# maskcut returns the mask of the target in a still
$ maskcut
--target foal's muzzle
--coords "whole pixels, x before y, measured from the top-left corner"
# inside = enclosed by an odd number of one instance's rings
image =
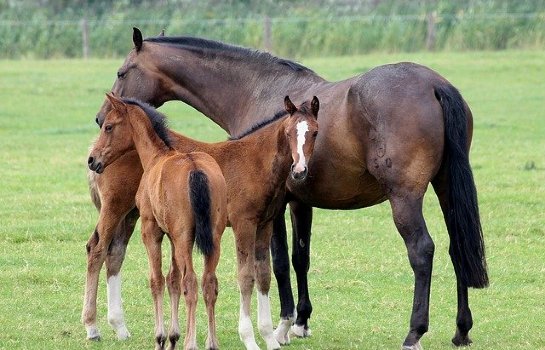
[[[293,164],[291,167],[291,176],[293,180],[298,181],[304,181],[308,173],[308,169],[306,166],[300,171],[295,171],[295,167]]]
[[[90,156],[88,159],[88,166],[90,170],[94,171],[99,174],[101,174],[104,170],[103,164],[101,162],[97,162],[94,158],[95,157]]]

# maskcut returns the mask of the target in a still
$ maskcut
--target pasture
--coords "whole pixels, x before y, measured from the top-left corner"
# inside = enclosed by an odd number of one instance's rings
[[[85,244],[97,221],[97,213],[89,198],[86,179],[88,146],[98,133],[94,118],[122,60],[102,60],[0,61],[0,326],[0,349],[47,349],[51,348],[122,349],[150,348],[153,343],[153,312],[148,283],[148,267],[138,224],[128,249],[123,271],[123,295],[126,321],[133,338],[124,342],[117,341],[107,325],[104,277],[99,287],[99,324],[103,337],[100,343],[88,342],[80,320],[86,264]],[[472,349],[545,349],[545,241],[545,120],[543,116],[545,96],[545,51],[506,51],[500,52],[377,54],[361,56],[307,59],[301,62],[329,80],[339,80],[361,73],[379,64],[408,60],[430,66],[452,82],[468,102],[474,114],[474,128],[471,161],[478,191],[481,217],[486,244],[491,284],[486,290],[469,290],[474,320]],[[412,302],[413,276],[406,255],[405,247],[393,224],[389,205],[385,203],[375,207],[354,211],[315,210],[309,281],[314,311],[310,323],[313,333],[311,339],[293,339],[289,349],[398,349],[406,334]],[[456,291],[454,272],[448,254],[448,237],[435,195],[430,187],[425,200],[425,219],[436,245],[430,307],[430,329],[421,342],[425,349],[452,349],[450,341],[455,329]],[[237,332],[239,305],[232,231],[224,233],[218,274],[220,289],[216,311],[219,342],[223,349],[242,348]],[[169,116],[172,128],[196,139],[214,141],[226,139],[225,132],[194,110],[179,102],[171,102],[160,109]],[[202,349],[207,328],[203,298],[199,300],[197,323],[199,344]],[[273,277],[271,296],[274,324],[278,321],[279,304]],[[203,264],[197,259],[198,275]]]

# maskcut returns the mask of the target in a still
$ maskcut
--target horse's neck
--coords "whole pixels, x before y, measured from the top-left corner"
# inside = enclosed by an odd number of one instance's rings
[[[132,135],[135,147],[140,159],[142,166],[145,171],[151,167],[160,156],[166,154],[169,149],[163,141],[158,136],[155,132],[146,116],[139,116],[141,115],[129,118],[132,129]]]
[[[272,61],[269,65],[257,62],[255,58],[235,57],[221,57],[226,53],[218,52],[214,55],[199,55],[181,48],[168,48],[167,58],[159,69],[170,79],[169,84],[173,88],[169,95],[171,99],[181,100],[191,105],[211,119],[231,135],[235,136],[254,125],[274,115],[283,108],[283,100],[286,95],[300,96],[308,91],[311,85],[326,82],[321,78],[308,70],[296,70],[289,66]]]

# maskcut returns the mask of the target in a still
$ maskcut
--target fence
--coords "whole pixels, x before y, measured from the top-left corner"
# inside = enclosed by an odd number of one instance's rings
[[[56,21],[45,20],[24,22],[18,21],[0,21],[0,58],[34,57],[40,58],[61,57],[115,57],[125,55],[132,46],[131,36],[133,26],[140,27],[146,36],[153,36],[165,28],[167,35],[187,35],[204,37],[240,45],[264,49],[282,56],[293,57],[327,55],[361,54],[372,51],[464,50],[493,50],[515,48],[545,48],[545,14],[531,13],[504,13],[473,16],[465,15],[440,15],[433,12],[425,15],[410,15],[301,18],[273,18],[267,17],[251,18],[174,20],[103,20],[87,19]]]

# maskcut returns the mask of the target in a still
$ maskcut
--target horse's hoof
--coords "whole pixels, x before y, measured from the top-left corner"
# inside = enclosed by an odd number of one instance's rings
[[[274,334],[274,338],[277,340],[280,345],[289,345],[290,343],[290,338],[289,334],[291,325],[293,324],[293,320],[289,318],[284,318],[282,319],[281,319],[277,327],[274,331],[273,334]]]
[[[290,330],[293,335],[299,338],[303,338],[310,337],[311,335],[311,329],[302,325],[300,325],[294,324],[291,328]]]
[[[130,333],[126,327],[123,327],[116,330],[116,333],[118,340],[126,340],[131,337]]]
[[[89,327],[87,330],[87,339],[91,341],[100,341],[101,339],[100,333],[96,327]]]
[[[467,346],[471,345],[472,341],[469,337],[467,333],[465,335],[459,334],[461,333],[457,330],[455,335],[452,340],[452,343],[456,346]]]
[[[90,337],[87,337],[88,340],[93,341],[97,341],[95,342],[101,341],[101,337],[98,333],[98,335]]]
[[[419,340],[418,342],[410,346],[406,345],[403,345],[401,349],[404,350],[423,350],[423,348],[420,343]]]

